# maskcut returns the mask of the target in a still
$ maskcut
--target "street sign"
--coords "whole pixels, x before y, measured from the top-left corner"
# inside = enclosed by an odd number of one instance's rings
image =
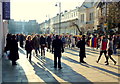
[[[2,2],[2,7],[3,19],[6,20],[10,20],[10,2]]]

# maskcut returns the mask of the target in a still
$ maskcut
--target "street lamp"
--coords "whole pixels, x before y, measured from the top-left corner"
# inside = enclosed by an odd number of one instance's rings
[[[59,6],[59,36],[61,32],[60,33],[61,29],[61,2],[58,2],[58,5],[57,2],[55,6]]]

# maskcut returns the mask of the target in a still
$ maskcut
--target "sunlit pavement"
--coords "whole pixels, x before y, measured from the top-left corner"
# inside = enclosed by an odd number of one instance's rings
[[[79,55],[79,49],[75,48],[76,49],[65,49],[65,52],[61,55],[63,55],[62,60],[62,67],[64,67],[60,70],[58,69],[54,69],[53,64],[54,55],[49,52],[46,52],[46,54],[45,59],[40,57],[40,54],[38,57],[34,56],[32,56],[32,62],[28,62],[30,61],[26,58],[26,53],[24,49],[20,48],[19,51],[19,55],[20,59],[17,62],[18,65],[16,66],[12,66],[10,61],[5,57],[3,58],[2,74],[3,82],[41,82],[49,83],[49,82],[53,83],[58,82],[62,82],[75,83],[86,82],[84,83],[92,82],[96,83],[101,82],[108,83],[113,82],[113,84],[118,84],[120,73],[118,73],[120,69],[118,63],[119,65],[118,60],[120,57],[120,56],[113,56],[113,57],[117,62],[116,66],[110,59],[109,61],[110,65],[105,65],[105,58],[104,54],[98,64],[96,61],[98,58],[99,54],[99,50],[94,50],[88,47],[86,49],[87,58],[86,56],[85,61],[88,63],[86,64],[80,64],[79,62],[79,58],[78,53]],[[34,54],[34,51],[33,52]]]

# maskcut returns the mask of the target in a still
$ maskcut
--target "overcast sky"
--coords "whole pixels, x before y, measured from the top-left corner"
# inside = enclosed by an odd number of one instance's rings
[[[36,20],[40,23],[49,18],[50,16],[50,18],[54,16],[58,13],[59,13],[59,7],[57,7],[54,5],[58,2],[61,2],[61,9],[62,11],[66,10],[75,9],[75,7],[80,6],[83,2],[85,0],[11,0],[11,19],[15,19],[16,21],[23,20],[21,21],[26,20],[24,21],[32,20]],[[48,17],[45,16],[47,15]]]

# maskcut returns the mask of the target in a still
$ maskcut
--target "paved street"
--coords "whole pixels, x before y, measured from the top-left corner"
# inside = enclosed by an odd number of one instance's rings
[[[97,51],[87,47],[86,50],[87,58],[84,60],[88,63],[86,64],[80,64],[79,61],[79,56],[78,58],[79,51],[77,48],[73,49],[65,49],[65,51],[63,54],[62,61],[62,65],[63,69],[59,70],[58,69],[54,69],[53,64],[54,55],[46,51],[46,55],[45,59],[42,59],[39,55],[38,57],[34,56],[32,56],[32,62],[28,62],[30,61],[26,58],[26,53],[24,49],[20,48],[19,51],[19,55],[20,59],[17,62],[18,65],[16,66],[11,66],[11,62],[4,57],[3,60],[2,65],[3,63],[2,70],[3,82],[47,82],[54,82],[52,83],[59,82],[65,82],[72,83],[86,82],[84,83],[91,82],[105,82],[103,83],[110,82],[114,82],[111,84],[118,84],[118,79],[120,77],[120,73],[118,73],[118,70],[120,70],[120,68],[118,68],[120,65],[118,65],[118,60],[120,57],[118,59],[118,56],[113,56],[113,57],[117,62],[117,64],[115,66],[114,63],[110,60],[109,59],[110,65],[105,65],[105,59],[104,54],[98,64],[96,61],[99,55],[99,50],[97,50]],[[117,83],[115,83],[116,81]]]

